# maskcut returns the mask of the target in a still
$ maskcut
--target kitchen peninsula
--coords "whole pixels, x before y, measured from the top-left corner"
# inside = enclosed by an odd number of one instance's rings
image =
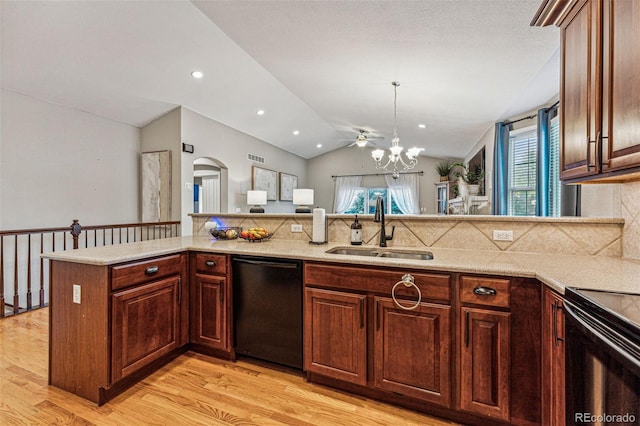
[[[335,235],[350,216],[330,215],[329,244],[310,245],[306,234],[288,234],[289,224],[311,220],[305,215],[218,215],[214,218],[222,225],[250,227],[257,222],[276,231],[272,239],[258,244],[240,240],[220,241],[208,237],[203,226],[212,216],[194,215],[194,236],[45,254],[51,260],[50,383],[101,404],[187,349],[233,360],[233,278],[229,262],[237,254],[302,260],[304,266],[305,370],[310,380],[465,423],[478,424],[488,420],[506,424],[540,424],[544,389],[540,389],[543,315],[542,294],[549,290],[562,297],[566,286],[640,292],[640,263],[613,255],[617,240],[621,238],[621,219],[521,219],[485,217],[446,219],[435,217],[389,217],[398,226],[396,237],[387,249],[377,248],[368,241],[375,241],[375,225],[364,217],[364,241],[377,250],[421,250],[433,253],[433,260],[422,260],[326,253],[331,249],[347,245]],[[561,227],[563,235],[577,245],[583,241],[585,254],[509,251],[497,245],[476,249],[467,241],[467,249],[444,247],[447,233],[458,240],[473,229],[479,232],[498,223],[503,230],[513,226],[515,243],[542,239],[537,233],[553,239],[550,229]],[[419,305],[414,311],[400,310],[392,301],[392,287],[406,274],[412,275],[423,300],[416,304],[416,292],[400,289],[397,299],[406,306]],[[351,344],[326,348],[326,332]],[[434,244],[419,246],[410,242],[413,237],[423,242],[438,232],[443,234]],[[470,381],[471,371],[488,354],[486,370],[475,372],[478,382]],[[497,294],[485,297],[473,292],[478,287],[495,289]],[[330,318],[338,314],[346,325],[342,329]],[[597,228],[602,241],[592,235]]]

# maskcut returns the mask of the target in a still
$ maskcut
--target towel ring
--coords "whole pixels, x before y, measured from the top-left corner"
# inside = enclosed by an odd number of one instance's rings
[[[405,274],[400,281],[399,281],[393,286],[391,294],[394,302],[396,306],[404,310],[412,310],[418,307],[421,302],[421,292],[418,286],[415,284],[413,276],[409,274]],[[395,292],[397,288],[400,284],[404,285],[406,288],[415,287],[418,294],[418,300],[414,305],[410,306],[405,306],[399,303],[400,302],[396,299]]]

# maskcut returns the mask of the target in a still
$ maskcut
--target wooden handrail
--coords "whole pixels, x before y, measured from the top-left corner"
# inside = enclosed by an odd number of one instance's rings
[[[92,230],[116,228],[136,227],[155,226],[162,226],[179,225],[181,221],[166,221],[164,222],[140,222],[109,225],[98,225],[82,226],[82,230]],[[55,232],[69,231],[70,227],[66,226],[67,227],[47,228],[37,228],[0,231],[0,235],[2,235],[35,234]]]
[[[0,318],[26,311],[47,306],[46,296],[48,283],[48,263],[40,256],[46,251],[67,250],[69,235],[72,243],[70,248],[77,249],[82,236],[84,236],[84,247],[90,247],[121,244],[143,240],[161,239],[180,235],[180,221],[125,223],[121,224],[81,226],[78,220],[74,219],[72,225],[65,227],[22,229],[0,231]],[[8,279],[13,282],[10,296],[11,303],[5,303],[5,274],[9,274]],[[34,305],[32,301],[34,290],[38,291],[38,304]],[[13,252],[13,256],[5,256],[5,245],[8,252]],[[6,306],[11,308],[10,312],[6,312]],[[32,238],[33,235],[40,235],[40,238]],[[32,250],[32,241],[35,245],[35,250]],[[27,300],[20,300],[23,294]],[[60,248],[60,239],[62,239],[62,247]],[[152,227],[153,233],[149,232]]]

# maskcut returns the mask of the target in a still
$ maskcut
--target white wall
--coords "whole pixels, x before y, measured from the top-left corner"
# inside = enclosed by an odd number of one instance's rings
[[[323,208],[332,213],[335,184],[332,175],[366,174],[379,173],[371,156],[372,148],[359,148],[354,146],[341,148],[308,160],[307,177],[315,191],[315,205]],[[436,164],[441,160],[432,157],[420,156],[418,164],[412,171],[424,171],[424,175],[420,179],[420,203],[421,211],[426,214],[435,214],[436,209],[435,200],[435,188],[434,183],[439,181],[439,177],[435,170]],[[364,176],[361,184],[365,187],[387,186],[383,176]]]
[[[141,152],[149,152],[171,150],[171,213],[170,217],[172,221],[181,220],[181,202],[180,198],[181,188],[180,176],[182,164],[181,163],[181,109],[178,107],[168,113],[145,126],[140,130],[141,138]],[[189,229],[192,226],[189,220]],[[139,207],[141,212],[141,204]]]
[[[250,207],[246,202],[246,191],[251,189],[251,177],[252,165],[298,176],[298,188],[304,188],[307,183],[307,160],[276,147],[252,136],[241,132],[186,108],[181,107],[181,142],[194,145],[194,154],[181,153],[181,192],[183,235],[191,234],[191,219],[186,215],[193,212],[193,192],[185,190],[185,182],[193,182],[193,161],[198,158],[205,157],[216,159],[228,169],[228,212],[236,212],[238,208],[243,212],[248,212]],[[294,212],[295,208],[291,202],[282,201],[270,201],[264,207],[266,213]],[[265,164],[257,164],[247,159],[248,152],[265,158]]]
[[[8,91],[2,90],[0,157],[0,229],[10,229],[65,226],[77,217],[82,225],[95,225],[134,222],[138,221],[138,174],[139,130],[134,127],[105,119],[100,117]]]

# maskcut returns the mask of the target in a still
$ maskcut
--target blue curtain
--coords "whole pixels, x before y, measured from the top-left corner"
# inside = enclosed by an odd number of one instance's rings
[[[537,139],[538,143],[537,150],[536,192],[536,216],[550,216],[550,189],[549,185],[550,181],[550,113],[551,108],[538,109],[537,118]]]
[[[509,148],[509,137],[510,125],[503,122],[497,122],[495,126],[494,157],[493,183],[492,202],[492,214],[497,215],[508,215],[508,170]]]

